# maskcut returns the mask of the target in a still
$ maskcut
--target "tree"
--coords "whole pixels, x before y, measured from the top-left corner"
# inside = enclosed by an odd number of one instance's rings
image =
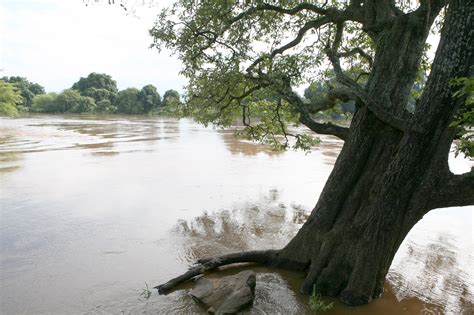
[[[145,86],[141,89],[141,90],[139,94],[139,99],[143,107],[145,113],[147,113],[154,109],[157,109],[160,105],[161,107],[161,97],[157,91],[156,87],[150,84]]]
[[[60,110],[58,102],[58,95],[55,93],[46,93],[48,94],[43,94],[37,95],[33,98],[33,102],[31,110],[35,112],[43,112],[50,113],[59,112]]]
[[[94,72],[89,74],[86,78],[82,77],[79,80],[79,81],[73,84],[72,89],[78,90],[83,93],[86,89],[90,88],[105,89],[111,92],[118,92],[116,81],[112,79],[111,75],[96,73]]]
[[[17,105],[21,104],[22,98],[19,91],[14,85],[4,81],[5,80],[0,80],[0,115],[5,116],[17,116],[18,114]]]
[[[85,96],[81,96],[77,90],[71,89],[65,89],[62,93],[58,95],[56,102],[57,102],[57,108],[59,112],[68,112],[77,113],[93,111],[95,107],[94,99]]]
[[[104,88],[89,87],[82,92],[81,93],[82,96],[87,96],[93,98],[98,104],[98,102],[106,100],[110,102],[114,102],[116,97],[116,92],[108,90]]]
[[[111,75],[96,73],[94,72],[89,74],[86,78],[82,77],[79,80],[79,81],[73,84],[72,89],[79,91],[81,95],[90,97],[94,98],[96,102],[107,99],[113,104],[116,95],[118,91],[116,81],[112,79]]]
[[[36,95],[45,94],[45,90],[43,86],[42,86],[37,83],[30,83],[29,88],[30,91],[36,96]]]
[[[22,99],[23,99],[22,104],[25,110],[29,110],[31,107],[33,102],[33,98],[37,95],[44,94],[45,92],[44,87],[36,83],[29,82],[26,78],[17,76],[12,76],[10,77],[3,77],[2,80],[11,83],[19,89]]]
[[[178,92],[175,90],[171,89],[166,91],[163,97],[163,106],[168,106],[174,104],[179,104],[180,102],[180,96]]]
[[[114,113],[117,109],[108,99],[104,99],[99,101],[96,103],[96,111],[100,113]]]
[[[143,107],[139,100],[139,96],[140,92],[137,88],[128,88],[121,91],[117,94],[116,104],[117,108],[117,112],[121,113],[130,114],[139,114],[144,112]]]
[[[289,147],[289,137],[296,137],[295,146],[304,146],[307,138],[289,131],[288,124],[301,123],[316,133],[333,135],[346,141],[317,203],[308,219],[292,240],[283,249],[245,252],[203,259],[186,273],[156,288],[163,294],[177,284],[201,273],[229,263],[253,262],[271,266],[308,272],[300,290],[308,294],[315,288],[319,294],[339,297],[342,302],[352,305],[367,303],[382,293],[384,280],[396,251],[409,231],[426,213],[435,208],[470,205],[474,203],[474,171],[456,176],[449,171],[448,160],[451,145],[459,130],[454,124],[460,114],[473,111],[466,106],[465,96],[454,95],[460,88],[451,82],[455,78],[469,78],[473,76],[474,18],[474,0],[462,0],[440,0],[423,0],[417,8],[408,8],[405,1],[385,0],[318,1],[250,2],[228,2],[180,0],[171,8],[163,10],[151,32],[157,48],[166,47],[176,52],[185,65],[182,73],[189,78],[186,107],[201,122],[227,126],[238,116],[254,138],[262,140],[283,135],[283,147]],[[413,113],[406,110],[410,93],[419,70],[428,33],[443,7],[446,11],[440,42],[426,83]],[[338,84],[328,94],[324,102],[304,102],[292,88],[314,75],[323,76],[317,69],[328,64],[332,65]],[[335,99],[355,99],[356,110],[349,128],[315,121],[313,115],[330,107]],[[281,100],[273,103],[246,100],[276,92]],[[356,60],[359,73],[348,71],[352,61]]]

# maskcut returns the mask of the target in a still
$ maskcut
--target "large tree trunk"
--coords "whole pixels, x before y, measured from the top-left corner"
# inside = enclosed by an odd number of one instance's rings
[[[307,221],[286,247],[281,250],[256,252],[228,255],[215,259],[201,260],[202,265],[158,288],[162,292],[191,277],[224,264],[248,261],[289,269],[306,270],[308,274],[301,289],[305,293],[309,293],[314,289],[324,295],[339,296],[342,301],[351,305],[365,304],[382,293],[384,280],[396,251],[411,228],[432,208],[452,205],[436,196],[449,196],[459,187],[474,191],[473,178],[452,176],[447,165],[447,158],[454,133],[448,125],[457,107],[463,100],[452,100],[452,88],[449,83],[450,78],[473,75],[474,17],[473,1],[456,0],[451,3],[442,33],[442,37],[427,86],[414,115],[409,116],[404,109],[416,75],[422,51],[434,14],[422,11],[414,12],[398,19],[382,32],[376,35],[377,49],[373,70],[366,87],[369,98],[377,100],[392,114],[405,119],[410,123],[403,132],[381,121],[365,106],[360,105],[354,117],[343,148],[316,205]],[[461,206],[465,200],[458,201]]]
[[[456,108],[456,101],[450,97],[452,91],[449,84],[451,78],[473,75],[473,1],[454,1],[449,11],[429,81],[411,124],[405,132],[398,131],[379,121],[364,107],[356,113],[344,146],[316,206],[308,220],[294,238],[278,255],[286,261],[296,261],[308,267],[308,275],[302,287],[302,292],[309,293],[314,288],[323,295],[339,296],[343,302],[353,305],[366,303],[381,294],[385,277],[395,254],[401,243],[412,227],[434,206],[431,201],[432,193],[444,185],[441,181],[448,172],[447,158],[454,133],[448,125]],[[382,102],[397,115],[401,115],[413,81],[426,33],[422,28],[418,34],[409,28],[414,26],[407,23],[394,25],[380,41],[378,56],[368,86],[369,96]],[[470,183],[466,181],[466,188],[474,192],[472,177]]]

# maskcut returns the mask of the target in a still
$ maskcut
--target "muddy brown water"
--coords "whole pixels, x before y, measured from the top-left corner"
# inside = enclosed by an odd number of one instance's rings
[[[342,144],[336,138],[322,137],[322,143],[307,154],[298,151],[274,152],[264,146],[235,139],[232,132],[205,128],[190,121],[166,118],[103,116],[40,116],[15,119],[0,118],[0,314],[199,314],[205,312],[186,295],[191,283],[166,296],[159,296],[155,289],[149,300],[140,295],[146,283],[151,287],[185,271],[197,258],[242,250],[281,247],[295,234],[308,215],[331,170]],[[436,209],[426,215],[409,234],[399,250],[390,269],[382,297],[365,306],[348,307],[335,302],[335,309],[326,314],[473,314],[474,271],[473,260],[473,207]],[[209,275],[219,277],[250,268],[257,272],[256,301],[247,314],[310,314],[307,304],[308,298],[297,293],[305,274],[252,266],[239,266]],[[472,164],[466,159],[453,157],[450,162],[453,172],[466,172]]]

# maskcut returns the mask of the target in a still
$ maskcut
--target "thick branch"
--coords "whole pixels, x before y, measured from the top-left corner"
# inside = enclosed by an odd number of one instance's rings
[[[373,38],[390,24],[396,16],[403,14],[400,10],[396,8],[393,0],[367,0],[363,2],[364,16],[364,22],[362,23],[364,26],[364,30]]]
[[[326,15],[331,12],[331,16],[337,16],[340,12],[335,9],[325,9],[309,3],[303,3],[298,5],[293,8],[289,9],[265,3],[250,8],[231,18],[219,33],[219,34],[209,31],[194,31],[194,36],[203,36],[207,33],[212,35],[212,38],[205,36],[208,42],[200,51],[203,51],[211,47],[214,43],[218,42],[218,36],[222,36],[232,25],[245,18],[259,11],[272,11],[290,15],[294,15],[304,10],[308,10],[321,15]],[[299,44],[307,30],[320,27],[331,20],[326,17],[320,19],[307,22],[299,32],[297,37],[291,42],[286,45],[281,47],[273,52],[270,57],[274,57],[276,54],[280,54],[286,50]],[[253,64],[254,65],[261,61],[262,58],[258,58]],[[231,46],[224,45],[228,48]],[[188,27],[192,29],[190,26],[186,25]],[[319,20],[324,20],[325,22],[321,21]]]
[[[261,5],[257,6],[258,10],[267,10],[292,15],[294,15],[304,10],[310,11],[321,15],[325,15],[328,13],[328,9],[325,9],[322,7],[317,6],[313,4],[307,3],[302,3],[298,5],[293,8],[289,9],[284,8],[270,4],[265,3]]]
[[[324,9],[312,4],[307,3],[303,3],[294,7],[295,8],[288,9],[281,7],[265,3],[260,5],[254,6],[240,13],[233,18],[229,20],[228,25],[231,25],[257,12],[262,11],[271,11],[290,15],[294,15],[304,10],[309,10],[318,14],[322,15],[326,15],[328,13],[328,9]],[[332,8],[331,12],[338,11],[333,9]]]
[[[187,272],[162,284],[155,287],[154,288],[158,289],[159,294],[167,294],[174,288],[180,284],[185,282],[190,279],[209,271],[211,271],[221,266],[236,263],[256,263],[264,265],[268,265],[272,263],[279,251],[275,250],[265,250],[263,251],[252,251],[229,254],[214,258],[202,259],[198,261],[198,265],[190,268]]]
[[[345,140],[349,128],[339,126],[329,123],[319,123],[312,119],[309,109],[311,109],[311,113],[315,113],[321,110],[331,108],[324,102],[329,102],[329,100],[325,100],[311,105],[307,104],[300,98],[298,94],[293,91],[289,83],[286,79],[280,80],[275,80],[261,73],[259,77],[246,76],[249,79],[255,81],[262,85],[268,86],[273,85],[276,92],[294,108],[300,115],[300,122],[314,132],[321,134],[333,135],[343,140]],[[334,94],[329,93],[331,97],[335,98],[337,93],[339,99],[347,98],[345,99],[353,98],[353,95],[346,89],[338,88],[333,90]],[[331,104],[335,105],[335,99],[334,99]]]
[[[414,14],[428,18],[428,20],[434,20],[439,13],[439,12],[443,7],[447,5],[449,1],[447,0],[421,0],[419,8],[415,11],[414,10]]]
[[[461,175],[456,175],[449,173],[444,179],[440,180],[437,188],[433,191],[428,205],[428,209],[442,208],[449,207],[461,206],[474,205],[474,169],[469,172]]]
[[[333,21],[340,20],[351,20],[355,21],[362,22],[362,12],[359,7],[351,4],[342,11],[337,9],[333,7],[325,8],[325,6],[321,7],[307,2],[297,5],[292,8],[283,8],[283,7],[265,3],[252,7],[242,12],[229,21],[231,25],[232,24],[249,16],[259,11],[271,11],[289,15],[293,16],[303,11],[307,11],[315,13],[324,16],[330,17]]]
[[[300,113],[300,122],[311,130],[317,133],[322,134],[326,134],[333,135],[345,141],[349,128],[339,126],[329,123],[320,123],[313,120],[307,109],[307,106],[295,92],[294,92],[288,84],[285,88],[279,89],[279,93]]]
[[[356,54],[358,54],[364,58],[365,59],[366,59],[369,64],[370,67],[372,67],[373,63],[373,58],[361,48],[360,47],[356,47],[349,51],[337,54],[338,57],[347,57],[352,56]]]
[[[306,22],[302,28],[298,32],[297,36],[293,40],[282,46],[272,51],[269,56],[270,59],[273,59],[277,54],[281,54],[287,50],[296,46],[301,42],[304,36],[308,31],[312,29],[316,29],[332,21],[327,17],[322,17],[318,19]],[[248,72],[258,64],[268,57],[264,55],[255,60],[247,69]]]
[[[387,111],[375,101],[369,97],[362,87],[355,81],[345,74],[342,70],[337,52],[341,42],[343,29],[343,23],[338,23],[336,33],[335,39],[331,47],[326,47],[326,53],[333,66],[337,80],[342,84],[350,88],[353,92],[368,108],[378,119],[396,129],[403,131],[406,129],[406,122],[400,118]]]
[[[327,123],[319,123],[312,119],[310,115],[306,112],[302,112],[300,115],[300,122],[314,132],[320,134],[324,134],[333,135],[345,141],[349,129],[348,128],[335,125],[329,122]]]
[[[307,105],[309,113],[315,113],[332,108],[336,105],[338,100],[345,102],[352,100],[356,100],[356,95],[349,89],[345,87],[337,87],[329,90],[327,93],[326,97],[323,98],[316,101],[312,101],[309,105]]]

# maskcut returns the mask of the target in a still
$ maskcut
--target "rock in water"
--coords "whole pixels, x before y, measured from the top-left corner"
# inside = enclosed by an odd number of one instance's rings
[[[189,293],[194,300],[206,307],[209,313],[222,314],[234,314],[246,307],[252,304],[255,297],[254,293],[256,282],[256,277],[254,271],[243,271],[235,275],[225,277],[211,281],[205,278],[200,278],[196,283],[196,287]]]

